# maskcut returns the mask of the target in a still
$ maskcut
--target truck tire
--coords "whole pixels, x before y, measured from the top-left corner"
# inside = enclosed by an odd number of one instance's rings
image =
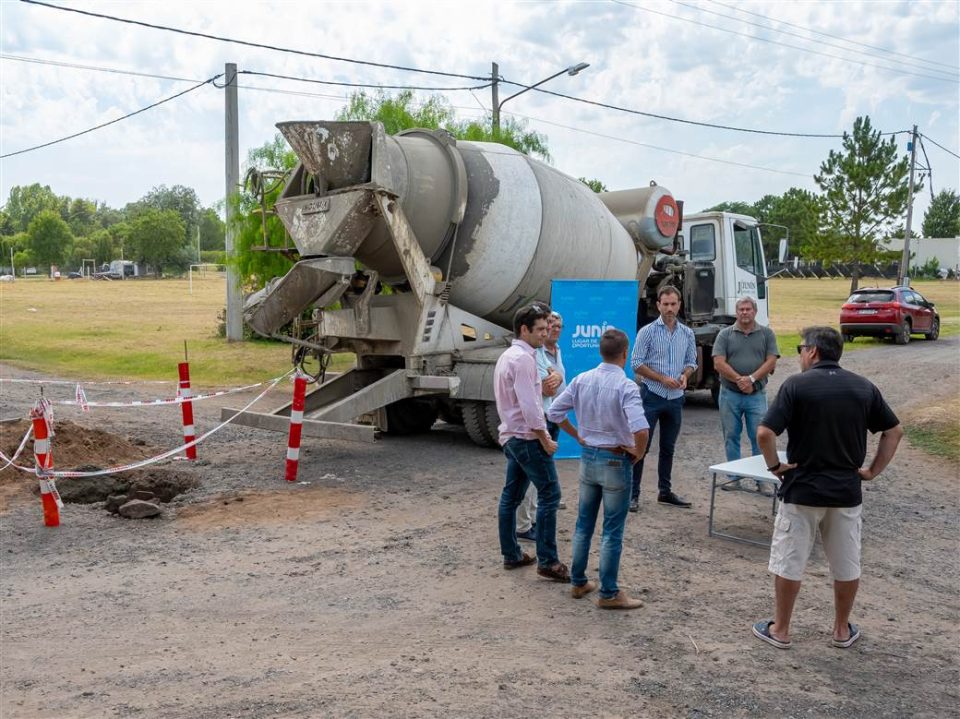
[[[483,401],[466,400],[462,404],[463,424],[470,439],[479,446],[488,447],[494,447],[498,445],[487,429],[486,405],[491,404]]]
[[[909,320],[905,320],[894,338],[895,343],[899,345],[905,345],[910,342],[911,326]]]
[[[388,433],[396,435],[407,435],[425,432],[429,430],[437,419],[438,409],[433,401],[417,398],[409,398],[392,403],[386,407],[388,429]]]
[[[486,429],[493,442],[493,446],[499,447],[499,430],[500,418],[496,408],[496,402],[485,402],[485,411]]]
[[[440,402],[438,406],[439,414],[439,418],[446,423],[453,425],[464,425],[463,409],[461,403],[455,400],[447,402]]]
[[[710,387],[710,391],[712,402],[712,406],[715,408],[719,408],[720,383],[717,379],[714,384]]]

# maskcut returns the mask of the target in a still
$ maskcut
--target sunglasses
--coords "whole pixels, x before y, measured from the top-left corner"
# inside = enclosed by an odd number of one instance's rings
[[[811,347],[810,345],[802,344],[798,344],[796,348],[798,354],[802,354],[803,349]]]

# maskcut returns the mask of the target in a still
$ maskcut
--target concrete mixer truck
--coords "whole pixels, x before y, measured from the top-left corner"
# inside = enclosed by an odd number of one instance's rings
[[[690,387],[717,391],[718,381],[709,355],[717,331],[734,321],[736,299],[748,295],[759,299],[758,321],[767,322],[767,292],[759,230],[753,218],[720,212],[682,217],[682,205],[654,181],[639,189],[596,194],[581,182],[508,147],[493,143],[458,141],[445,131],[409,130],[390,137],[377,122],[283,122],[277,126],[300,159],[274,206],[302,258],[290,271],[247,299],[243,318],[257,333],[293,343],[295,361],[319,368],[318,385],[306,396],[303,435],[369,441],[380,431],[408,433],[429,429],[439,417],[462,424],[477,445],[496,445],[498,420],[492,382],[495,362],[511,339],[512,314],[530,300],[550,301],[552,279],[638,279],[640,325],[656,319],[656,290],[666,283],[679,287],[683,300],[683,319],[697,334],[699,369]],[[286,405],[271,413],[242,412],[234,419],[241,424],[285,432],[292,406]],[[355,367],[326,381],[322,371],[332,353],[355,353]],[[223,409],[223,418],[238,415],[237,410]]]

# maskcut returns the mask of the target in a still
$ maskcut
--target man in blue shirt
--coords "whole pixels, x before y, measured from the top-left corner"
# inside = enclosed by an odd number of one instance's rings
[[[604,511],[599,565],[600,595],[597,606],[603,609],[635,609],[643,606],[642,601],[630,598],[617,584],[624,526],[627,515],[632,481],[632,462],[639,460],[646,448],[648,426],[637,386],[623,373],[627,360],[628,338],[621,330],[608,329],[600,339],[600,351],[603,362],[596,368],[578,375],[560,395],[556,397],[547,413],[548,420],[556,423],[581,442],[579,510],[573,542],[573,557],[571,569],[571,595],[578,599],[597,589],[597,583],[587,579],[586,570],[591,541],[601,503]],[[576,413],[578,429],[573,428],[566,416],[571,409]]]
[[[642,378],[640,390],[646,417],[649,424],[651,442],[657,425],[661,424],[658,470],[658,503],[688,509],[691,505],[672,491],[671,479],[674,449],[681,428],[684,394],[689,377],[697,370],[695,337],[693,331],[678,320],[681,300],[679,290],[669,285],[659,289],[657,307],[661,317],[640,329],[631,360],[631,368]],[[639,498],[644,459],[634,464],[630,512],[639,511]]]

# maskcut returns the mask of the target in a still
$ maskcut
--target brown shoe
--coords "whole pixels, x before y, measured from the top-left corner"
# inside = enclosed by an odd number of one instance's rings
[[[570,580],[570,575],[567,566],[560,562],[557,562],[547,567],[538,566],[537,571],[538,575],[550,579],[554,581],[568,583]]]
[[[528,555],[527,553],[522,553],[522,557],[518,560],[504,560],[504,569],[510,570],[531,565],[536,562],[536,557]]]
[[[584,585],[571,587],[571,596],[576,599],[579,599],[596,590],[598,586],[597,582],[589,579]]]
[[[631,598],[621,589],[613,598],[598,598],[597,603],[597,607],[603,609],[609,609],[626,610],[635,609],[643,607],[643,601]]]

